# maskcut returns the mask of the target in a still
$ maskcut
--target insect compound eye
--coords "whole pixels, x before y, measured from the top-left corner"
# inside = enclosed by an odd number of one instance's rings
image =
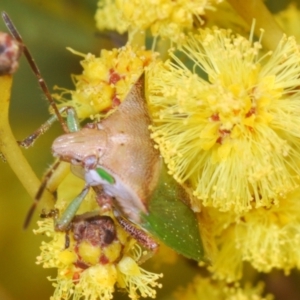
[[[72,158],[70,162],[71,162],[72,165],[80,165],[82,162],[80,159]]]

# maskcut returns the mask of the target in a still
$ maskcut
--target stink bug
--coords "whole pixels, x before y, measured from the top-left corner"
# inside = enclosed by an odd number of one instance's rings
[[[104,205],[111,206],[124,229],[133,234],[141,242],[145,241],[149,242],[149,239],[140,237],[144,234],[149,235],[144,231],[131,226],[131,222],[144,229],[184,256],[200,261],[203,257],[203,249],[199,233],[197,219],[192,210],[188,207],[189,195],[167,172],[158,151],[155,147],[148,128],[151,122],[144,95],[144,76],[142,76],[132,87],[125,99],[111,115],[99,122],[89,123],[81,129],[74,109],[68,107],[58,110],[47,89],[46,94],[56,114],[19,145],[29,147],[39,135],[44,133],[55,120],[60,121],[66,133],[57,138],[52,145],[53,155],[63,161],[70,163],[72,172],[83,179],[86,184],[82,191],[56,220],[55,225],[56,230],[67,231],[76,215],[77,211],[91,187],[98,194],[102,195],[98,198],[110,200]],[[20,36],[6,15],[5,21],[18,42],[23,43]],[[45,182],[38,194],[27,219],[29,219],[47,183]],[[44,91],[46,86],[36,66],[33,68]],[[67,112],[67,129],[60,112]],[[155,249],[155,242],[150,243],[146,247]],[[29,61],[33,63],[32,57]]]

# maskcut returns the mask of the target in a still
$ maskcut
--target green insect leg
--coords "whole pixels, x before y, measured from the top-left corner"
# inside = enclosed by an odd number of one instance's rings
[[[58,120],[57,116],[56,115],[52,115],[47,121],[40,126],[37,130],[22,141],[19,141],[18,144],[23,147],[27,148],[33,145],[35,141],[51,127],[54,122]],[[69,132],[73,132],[81,130],[80,129],[80,127],[77,115],[75,109],[71,107],[64,107],[59,110],[60,115],[61,114],[65,112],[66,112],[67,116],[67,125]]]
[[[59,219],[55,220],[55,230],[60,231],[64,231],[68,230],[69,226],[70,225],[78,210],[81,204],[85,198],[89,190],[89,186],[85,186],[84,188],[78,196],[73,200],[72,201],[63,213]]]

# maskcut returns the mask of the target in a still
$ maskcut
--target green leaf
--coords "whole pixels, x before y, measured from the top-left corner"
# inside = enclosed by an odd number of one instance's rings
[[[195,214],[185,203],[189,202],[189,197],[185,190],[168,174],[164,166],[160,177],[159,184],[154,193],[149,204],[149,215],[142,214],[142,227],[149,231],[149,232],[162,241],[168,246],[180,254],[197,261],[203,260],[204,256],[204,251],[198,227],[198,222]]]

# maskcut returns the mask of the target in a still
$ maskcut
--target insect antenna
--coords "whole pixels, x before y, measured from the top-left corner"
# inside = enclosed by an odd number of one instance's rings
[[[57,118],[63,128],[63,130],[67,133],[69,132],[68,128],[61,115],[58,108],[53,99],[47,86],[45,81],[42,76],[34,60],[27,47],[24,43],[22,38],[12,21],[9,17],[6,12],[2,12],[2,17],[7,27],[14,38],[19,42],[23,49],[24,55],[25,55],[30,66],[33,72],[37,78],[40,86],[42,90],[46,96],[49,102],[52,107]]]
[[[43,180],[36,194],[34,201],[31,206],[27,214],[23,225],[23,229],[26,229],[28,226],[30,222],[38,204],[41,199],[44,192],[47,187],[47,185],[54,173],[58,168],[61,162],[61,161],[58,160],[58,161],[54,163],[48,171],[43,178]]]

